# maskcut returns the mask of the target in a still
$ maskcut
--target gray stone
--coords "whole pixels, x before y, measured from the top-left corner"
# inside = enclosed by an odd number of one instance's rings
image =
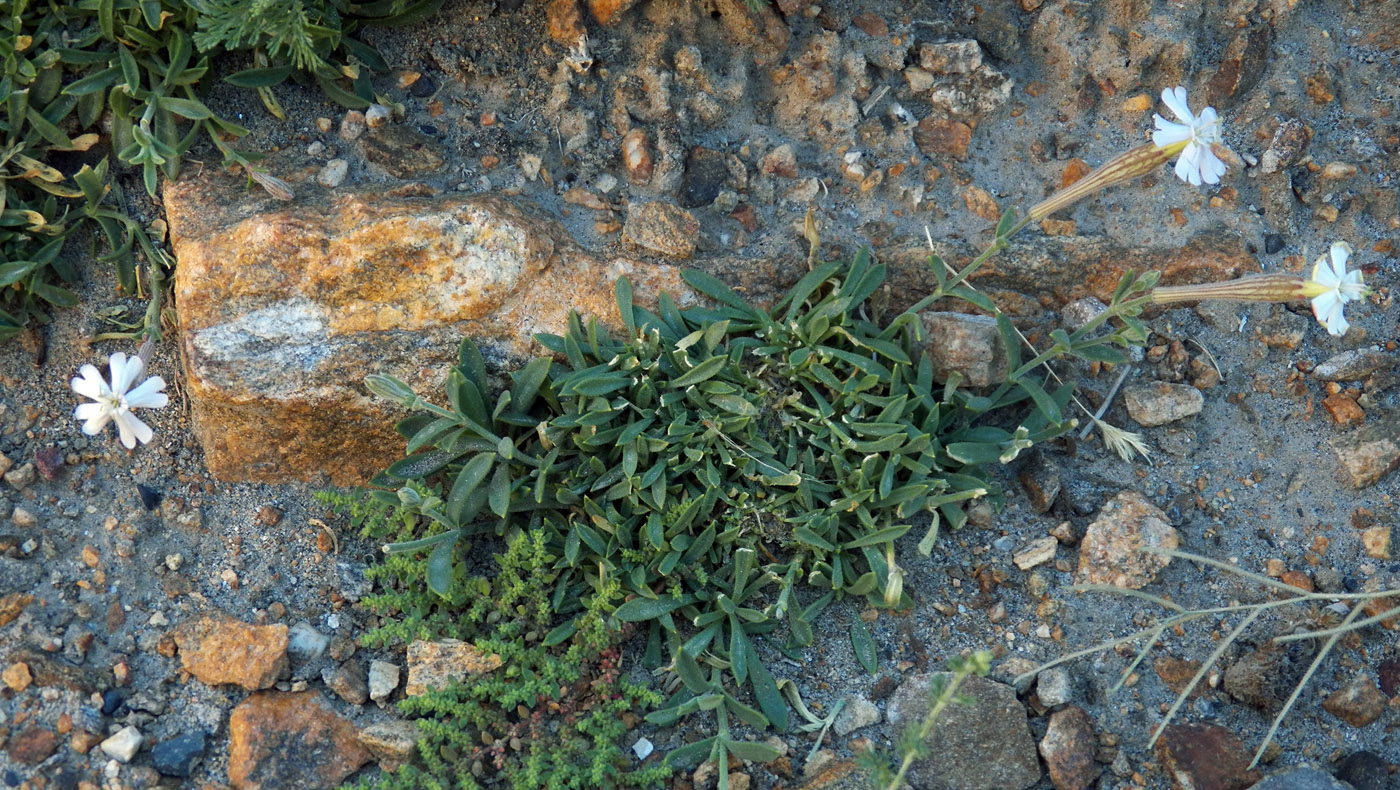
[[[393,772],[404,763],[412,759],[417,743],[422,736],[422,731],[414,722],[396,719],[370,725],[359,733],[359,741],[371,754],[383,770]]]
[[[1108,309],[1106,304],[1096,297],[1090,296],[1069,302],[1060,310],[1063,327],[1066,331],[1073,333],[1084,327],[1092,320]]]
[[[1155,427],[1196,415],[1203,409],[1204,399],[1200,391],[1190,385],[1158,382],[1147,384],[1131,385],[1123,388],[1123,400],[1128,413],[1136,422],[1145,427]]]
[[[1330,445],[1353,488],[1360,489],[1373,485],[1400,465],[1400,409],[1386,413],[1376,413],[1370,416],[1375,419],[1354,432],[1332,439]]]
[[[151,751],[152,762],[156,770],[164,775],[182,778],[189,777],[202,756],[206,745],[206,735],[201,732],[189,732],[163,742],[153,747]]]
[[[16,559],[0,555],[0,595],[8,593],[25,593],[33,589],[44,572],[41,564],[33,561]]]
[[[1009,361],[1006,348],[994,318],[967,314],[926,311],[919,314],[925,330],[925,349],[931,361],[935,380],[944,383],[955,370],[962,375],[964,383],[970,386],[985,387],[1001,383],[1009,373]]]
[[[122,763],[128,763],[135,756],[144,740],[143,736],[135,726],[128,726],[101,742],[100,747],[104,753]]]
[[[32,484],[36,478],[36,470],[33,462],[23,464],[4,473],[3,480],[16,490],[22,490]]]
[[[336,188],[343,183],[348,174],[348,162],[343,159],[332,159],[326,163],[316,176],[317,183],[326,188]]]
[[[1029,570],[1053,560],[1060,542],[1055,537],[1046,535],[1032,540],[1013,555],[1013,561],[1020,570]]]
[[[330,636],[321,633],[308,623],[303,621],[292,626],[288,632],[287,654],[295,661],[302,662],[314,660],[323,655],[330,641]]]
[[[373,660],[370,665],[368,676],[368,688],[369,698],[377,702],[382,702],[390,697],[399,684],[402,669],[396,664],[377,660]]]
[[[1360,381],[1380,370],[1394,368],[1398,360],[1394,355],[1367,349],[1355,349],[1338,354],[1317,365],[1311,373],[1314,378],[1324,381]]]
[[[1251,786],[1248,790],[1356,790],[1352,784],[1337,779],[1324,770],[1309,766],[1295,766],[1268,776]]]
[[[1066,668],[1058,665],[1038,674],[1036,686],[1037,695],[1043,705],[1052,708],[1066,704],[1073,699],[1073,692],[1071,676]]]
[[[931,757],[914,763],[907,777],[909,783],[924,790],[1022,790],[1037,782],[1041,775],[1035,744],[1031,737],[1025,712],[1012,687],[972,675],[963,682],[958,692],[971,699],[971,705],[949,705],[934,725],[925,742],[930,748]],[[901,731],[910,723],[922,720],[929,710],[931,674],[911,676],[896,690],[888,705],[886,718],[895,732]],[[952,673],[939,673],[950,679]]]
[[[835,720],[833,728],[838,736],[845,736],[856,730],[878,723],[881,717],[880,711],[874,703],[862,696],[856,695],[845,696],[845,704]]]

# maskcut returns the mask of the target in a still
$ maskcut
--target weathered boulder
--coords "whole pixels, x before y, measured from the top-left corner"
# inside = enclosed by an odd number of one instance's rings
[[[391,426],[403,413],[370,395],[361,382],[369,372],[395,375],[429,398],[437,395],[463,334],[478,340],[492,359],[536,353],[535,333],[564,333],[571,309],[616,326],[613,286],[618,275],[631,277],[641,303],[664,289],[686,305],[689,293],[673,268],[619,259],[602,261],[581,250],[558,223],[528,205],[489,195],[402,196],[365,191],[308,197],[306,203],[283,204],[246,190],[237,180],[216,174],[167,184],[164,198],[179,266],[175,285],[181,317],[184,373],[197,435],[203,444],[211,473],[224,480],[328,479],[337,485],[365,481],[398,455],[403,444]]]

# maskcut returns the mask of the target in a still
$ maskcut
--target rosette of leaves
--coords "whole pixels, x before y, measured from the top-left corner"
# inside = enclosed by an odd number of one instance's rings
[[[45,321],[45,306],[73,306],[78,299],[62,285],[74,282],[76,274],[60,253],[65,237],[88,219],[98,224],[112,251],[102,258],[116,264],[119,284],[129,294],[137,290],[133,249],[139,246],[155,267],[167,263],[134,219],[108,205],[107,159],[82,167],[71,178],[48,163],[57,156],[88,151],[100,138],[93,130],[106,108],[113,109],[114,136],[148,140],[150,179],[164,152],[173,152],[185,143],[166,143],[173,133],[175,114],[191,118],[208,112],[173,93],[201,77],[205,64],[190,65],[189,43],[164,11],[147,18],[150,4],[75,3],[0,3],[0,50],[5,62],[0,84],[0,128],[4,135],[0,158],[0,290],[0,338],[16,334],[31,320]],[[141,54],[158,90],[135,94],[108,88],[124,74],[140,75],[142,66],[128,44]],[[131,26],[136,24],[169,25],[161,41]],[[146,126],[138,129],[132,119],[138,103]],[[126,146],[129,160],[136,161],[142,148]]]
[[[950,387],[934,382],[930,362],[915,350],[920,324],[913,314],[900,315],[883,328],[861,314],[886,274],[862,252],[853,262],[824,264],[801,279],[772,310],[758,309],[708,274],[687,271],[685,280],[714,304],[682,310],[663,293],[655,313],[635,305],[626,279],[615,287],[623,339],[573,315],[567,335],[538,337],[557,356],[532,360],[494,398],[479,350],[467,339],[446,384],[447,408],[429,403],[391,376],[369,376],[368,389],[420,412],[397,426],[408,441],[408,456],[390,466],[384,479],[428,483],[430,495],[375,491],[384,502],[410,508],[421,517],[425,536],[389,547],[392,552],[426,552],[429,589],[448,596],[460,571],[455,546],[465,536],[542,530],[549,540],[552,610],[568,617],[614,582],[629,596],[612,617],[648,628],[647,662],[677,669],[696,661],[721,671],[724,680],[753,689],[758,708],[749,708],[715,679],[713,691],[678,696],[662,718],[709,708],[719,693],[725,709],[751,724],[786,726],[787,708],[759,654],[757,641],[785,625],[792,648],[812,642],[812,619],[836,596],[860,595],[879,607],[911,605],[894,578],[895,543],[919,521],[932,520],[917,548],[931,553],[940,520],[959,528],[965,520],[959,503],[994,491],[968,457],[997,459],[1065,427],[1036,413],[1014,431],[974,424],[977,413]],[[578,627],[568,620],[550,632],[546,641],[561,643]]]

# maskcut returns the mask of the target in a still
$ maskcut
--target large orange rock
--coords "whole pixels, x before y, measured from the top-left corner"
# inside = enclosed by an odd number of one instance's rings
[[[214,175],[167,184],[164,196],[178,265],[176,279],[186,389],[210,471],[220,479],[248,481],[325,480],[341,485],[365,481],[401,454],[403,443],[392,427],[403,411],[370,395],[361,382],[368,373],[390,374],[404,380],[427,398],[436,398],[463,334],[473,336],[494,361],[539,353],[535,333],[564,333],[571,309],[617,326],[613,287],[619,275],[631,277],[640,303],[666,289],[684,304],[691,300],[676,268],[621,259],[601,260],[580,249],[560,224],[530,206],[494,196],[397,196],[365,191],[309,198],[306,204],[275,203],[226,176]]]
[[[289,628],[281,624],[256,626],[233,620],[203,618],[175,629],[175,640],[179,649],[183,668],[207,685],[235,684],[254,691],[271,687],[288,668]]]
[[[229,720],[229,745],[228,776],[230,784],[238,790],[272,790],[276,788],[298,788],[302,790],[331,790],[373,758],[359,740],[356,726],[329,708],[316,692],[287,693],[270,691],[255,693],[234,709]]]

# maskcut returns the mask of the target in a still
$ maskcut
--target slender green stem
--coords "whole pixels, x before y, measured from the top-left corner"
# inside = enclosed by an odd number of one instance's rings
[[[954,672],[954,676],[943,688],[920,726],[919,733],[919,742],[925,740],[942,713],[954,701],[958,689],[966,678],[972,672],[970,663],[965,663]],[[917,758],[915,752],[911,751],[903,756],[899,770],[893,778],[886,786],[886,790],[899,790],[903,785],[904,779],[913,763]]]

